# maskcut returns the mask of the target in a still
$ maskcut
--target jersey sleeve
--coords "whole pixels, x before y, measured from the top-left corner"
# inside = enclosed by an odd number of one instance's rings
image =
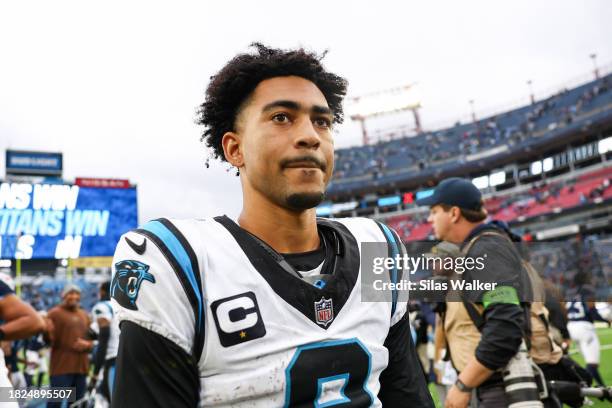
[[[113,312],[110,303],[106,302],[98,302],[92,309],[92,316],[93,322],[97,322],[98,318],[104,318],[110,322],[113,318]]]
[[[197,407],[199,403],[200,380],[197,365],[191,356],[173,342],[134,323],[126,321],[121,330],[113,394],[112,408],[129,408],[138,406],[149,407]]]
[[[382,373],[379,380],[381,386],[378,397],[384,407],[399,407],[404,406],[427,407],[434,408],[434,403],[428,390],[424,372],[420,364],[416,349],[411,337],[408,313],[405,313],[402,317],[390,330],[384,344],[389,352],[389,360],[388,365]]]
[[[203,305],[199,271],[194,251],[181,233],[167,220],[158,220],[147,223],[140,229],[132,231],[122,236],[118,244],[113,261],[113,274],[110,291],[113,304],[119,324],[128,321],[168,339],[189,354],[201,347],[203,336]]]

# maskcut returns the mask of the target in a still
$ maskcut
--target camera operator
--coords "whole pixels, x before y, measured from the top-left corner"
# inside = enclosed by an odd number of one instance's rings
[[[507,223],[500,221],[490,222],[500,228],[512,242],[520,248],[519,252],[523,259],[523,265],[529,276],[533,295],[530,307],[530,347],[529,354],[533,361],[539,368],[547,381],[563,381],[573,383],[590,385],[592,381],[591,375],[571,359],[563,355],[563,348],[555,342],[551,327],[550,312],[547,305],[560,308],[558,299],[548,299],[550,291],[546,291],[546,285],[538,272],[529,261],[529,251],[522,238],[511,231]],[[579,395],[564,395],[560,401],[572,407],[581,407],[583,398]],[[542,401],[545,407],[558,407],[558,397],[556,398],[550,395]]]
[[[488,282],[488,289],[460,290],[460,297],[447,300],[443,325],[452,363],[459,373],[456,383],[449,391],[445,403],[446,407],[467,408],[475,389],[474,402],[477,407],[505,407],[520,401],[526,402],[526,406],[542,406],[536,391],[530,384],[526,387],[518,386],[518,391],[506,392],[501,370],[509,366],[509,362],[526,353],[519,353],[527,330],[528,310],[522,307],[520,302],[530,290],[529,278],[521,263],[520,255],[497,226],[483,223],[487,216],[480,191],[469,181],[461,178],[451,178],[441,182],[431,196],[418,200],[417,204],[430,206],[430,214],[428,218],[436,238],[460,245],[462,253],[467,257],[484,259],[486,266],[481,269],[474,268],[466,270],[460,277],[463,281],[476,285],[480,282]]]

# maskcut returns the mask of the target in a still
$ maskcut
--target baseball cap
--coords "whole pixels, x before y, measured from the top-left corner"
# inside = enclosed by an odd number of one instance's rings
[[[433,206],[439,204],[445,204],[469,210],[480,210],[482,206],[482,196],[479,189],[469,180],[456,177],[442,180],[436,187],[432,195],[415,201],[417,205],[426,206]]]
[[[71,292],[76,292],[81,293],[81,291],[80,287],[74,284],[67,284],[64,288],[62,292],[62,298],[64,297]]]

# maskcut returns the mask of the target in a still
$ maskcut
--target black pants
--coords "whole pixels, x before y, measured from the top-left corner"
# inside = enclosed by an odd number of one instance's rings
[[[75,387],[75,401],[80,399],[84,396],[86,389],[86,375],[77,373],[78,374],[72,374],[54,375],[50,376],[50,383],[51,387]],[[62,402],[47,402],[47,408],[58,408],[62,406]]]

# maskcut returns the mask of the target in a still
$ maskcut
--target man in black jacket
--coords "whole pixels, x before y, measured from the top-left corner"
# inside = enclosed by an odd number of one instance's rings
[[[452,178],[443,181],[438,185],[433,195],[418,201],[418,204],[431,206],[428,220],[432,225],[436,238],[460,245],[467,258],[483,261],[485,268],[466,268],[461,277],[465,283],[488,283],[487,287],[461,291],[461,297],[448,302],[444,325],[445,333],[454,367],[460,372],[456,383],[449,392],[444,406],[463,408],[468,406],[474,388],[479,407],[496,407],[508,405],[504,391],[503,382],[499,370],[505,367],[518,350],[526,327],[525,312],[520,303],[529,289],[529,283],[517,252],[496,226],[484,222],[487,216],[480,192],[470,181],[459,178]],[[477,328],[466,307],[467,303],[474,305],[483,320],[481,326]]]

